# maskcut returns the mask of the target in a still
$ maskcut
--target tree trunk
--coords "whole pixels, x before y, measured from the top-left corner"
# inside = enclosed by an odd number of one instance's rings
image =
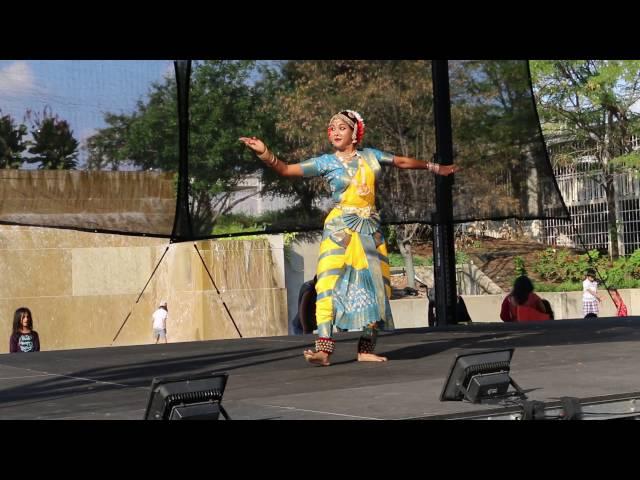
[[[608,221],[609,239],[611,247],[611,259],[615,260],[619,258],[618,227],[617,222],[617,213],[616,194],[614,178],[612,174],[608,174],[606,179],[605,188],[608,210]]]
[[[406,235],[406,226],[400,224],[397,228],[397,241],[399,249],[404,261],[407,278],[407,286],[411,288],[415,289],[415,272],[414,268],[411,244],[411,238]]]
[[[606,117],[605,128],[604,148],[603,149],[601,159],[603,174],[604,186],[606,195],[608,210],[608,224],[610,249],[612,261],[618,259],[619,255],[617,220],[617,214],[615,188],[615,183],[613,175],[610,169],[610,163],[612,146],[611,137],[612,121],[613,113],[609,110]]]

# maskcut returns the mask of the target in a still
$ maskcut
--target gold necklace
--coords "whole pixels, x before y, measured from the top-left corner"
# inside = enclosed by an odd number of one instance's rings
[[[354,149],[353,151],[345,156],[341,155],[341,152],[337,152],[335,153],[338,158],[344,163],[344,162],[348,162],[352,157],[356,155],[357,151]]]

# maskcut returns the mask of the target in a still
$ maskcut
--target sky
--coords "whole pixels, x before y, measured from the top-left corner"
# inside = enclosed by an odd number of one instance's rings
[[[138,100],[145,99],[153,82],[161,82],[166,75],[174,76],[173,61],[124,61],[62,60],[58,61],[20,60],[0,60],[0,110],[2,115],[11,115],[16,123],[23,123],[27,109],[42,113],[45,107],[50,108],[52,113],[69,122],[74,136],[81,144],[98,129],[106,126],[103,119],[105,112],[118,113],[132,113]],[[80,149],[80,164],[84,163],[84,149]]]
[[[174,77],[173,61],[126,60],[122,61],[92,60],[0,60],[0,115],[11,115],[16,123],[26,122],[25,113],[28,109],[41,114],[46,107],[52,113],[69,122],[74,136],[81,144],[79,160],[81,168],[86,159],[86,152],[83,147],[87,138],[94,134],[97,130],[106,126],[103,119],[106,112],[128,114],[132,113],[138,100],[145,100],[153,82],[161,82],[167,76]],[[640,100],[631,108],[635,113],[640,112]],[[248,80],[250,84],[257,79],[257,73]]]

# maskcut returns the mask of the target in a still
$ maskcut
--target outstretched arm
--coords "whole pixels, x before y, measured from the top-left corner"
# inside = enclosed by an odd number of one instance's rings
[[[277,158],[266,146],[263,141],[254,137],[241,137],[239,140],[245,144],[249,148],[254,151],[259,158],[269,167],[276,171],[280,175],[286,177],[303,177],[303,171],[299,164],[287,164]]]
[[[445,165],[421,161],[410,157],[394,156],[393,161],[393,165],[402,169],[426,169],[438,175],[447,176],[452,174],[460,170],[460,167],[453,165]]]

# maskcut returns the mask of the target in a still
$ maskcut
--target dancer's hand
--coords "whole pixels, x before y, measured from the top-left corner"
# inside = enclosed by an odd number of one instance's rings
[[[440,164],[439,166],[438,175],[445,176],[447,176],[457,172],[461,170],[460,166],[454,165],[444,165]]]
[[[259,155],[265,152],[267,147],[264,142],[254,136],[255,137],[240,137],[239,140]]]

